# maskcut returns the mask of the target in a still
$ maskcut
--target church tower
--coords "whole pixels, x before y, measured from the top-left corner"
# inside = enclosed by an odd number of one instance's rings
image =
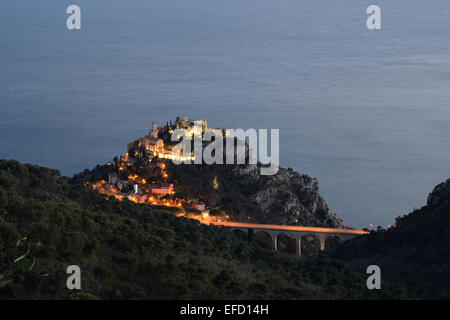
[[[150,135],[152,138],[156,138],[158,137],[157,126],[155,122],[152,122],[150,133]]]

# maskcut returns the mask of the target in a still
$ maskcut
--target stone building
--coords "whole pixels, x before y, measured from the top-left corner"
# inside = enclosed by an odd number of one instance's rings
[[[158,138],[158,131],[156,123],[153,122],[149,132],[148,134],[131,143],[130,142],[127,146],[127,150],[128,152],[141,146],[144,146],[146,150],[151,151],[154,153],[159,153],[164,151],[164,142],[163,140]]]
[[[149,192],[163,196],[168,194],[172,194],[174,189],[173,188],[173,184],[165,183],[164,183],[160,185],[150,185],[148,188]]]

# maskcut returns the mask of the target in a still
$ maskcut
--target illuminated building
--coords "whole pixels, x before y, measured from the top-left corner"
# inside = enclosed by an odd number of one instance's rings
[[[149,192],[160,195],[161,196],[174,193],[173,192],[173,184],[165,183],[164,183],[160,185],[152,185],[148,186],[148,188]]]

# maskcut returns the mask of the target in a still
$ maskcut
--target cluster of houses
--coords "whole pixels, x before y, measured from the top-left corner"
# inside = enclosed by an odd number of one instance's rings
[[[120,178],[119,174],[115,172],[109,174],[108,181],[101,180],[91,186],[103,193],[115,196],[120,199],[127,198],[130,200],[141,203],[154,202],[165,195],[174,194],[174,187],[172,183],[150,184],[146,184],[145,179],[139,179],[138,175],[129,177],[125,180]],[[121,157],[120,160],[119,171],[122,171],[128,165],[132,165],[134,162],[133,158],[128,156],[130,152],[138,147],[142,146],[149,151],[155,156],[165,154],[164,141],[158,137],[158,129],[155,123],[152,123],[150,131],[148,134],[127,145],[127,152],[125,157]],[[164,168],[164,164],[158,162],[157,166]],[[163,177],[166,177],[165,172]]]
[[[109,173],[109,178],[106,184],[103,180],[98,182],[99,186],[105,186],[109,188],[116,187],[119,192],[125,192],[130,189],[131,186],[133,186],[133,190],[135,194],[139,193],[139,185],[128,180],[122,180],[117,173]],[[151,194],[155,194],[161,196],[174,193],[174,189],[173,184],[169,183],[163,183],[161,184],[152,184],[147,186],[146,188]]]
[[[179,119],[172,125],[159,129],[155,123],[152,123],[149,133],[127,145],[127,152],[125,157],[121,157],[118,166],[118,172],[109,173],[108,181],[102,180],[89,185],[103,194],[114,196],[119,199],[126,199],[138,203],[146,203],[171,207],[178,207],[181,211],[180,215],[192,215],[188,212],[185,212],[184,207],[194,208],[202,213],[193,218],[202,220],[209,219],[209,211],[206,205],[197,199],[180,199],[166,196],[175,194],[173,183],[148,184],[145,179],[136,175],[130,176],[126,179],[121,178],[121,174],[127,167],[135,164],[135,157],[130,155],[138,149],[145,148],[154,158],[165,159],[180,159],[181,155],[172,153],[170,146],[165,146],[164,140],[160,138],[160,130],[166,130],[167,133],[172,133],[174,129],[184,128],[194,137],[199,136],[206,130],[224,130],[222,129],[211,129],[207,128],[206,120],[201,120],[189,121],[186,117],[181,120]],[[148,164],[160,168],[164,179],[168,177],[164,170],[165,166],[164,161],[157,161]]]
[[[127,145],[127,154],[132,155],[138,148],[143,148],[149,152],[152,157],[156,157],[162,159],[176,160],[179,161],[194,160],[194,156],[192,155],[187,156],[182,154],[181,150],[174,151],[171,146],[165,146],[164,140],[159,137],[159,134],[161,130],[168,133],[169,135],[173,133],[174,129],[184,129],[186,136],[194,138],[202,138],[203,133],[207,131],[211,131],[215,133],[222,133],[223,136],[227,136],[226,130],[219,128],[208,128],[206,119],[202,119],[190,121],[186,116],[183,120],[177,119],[175,123],[161,128],[161,129],[157,127],[156,123],[152,123],[150,130],[148,134],[132,142]]]

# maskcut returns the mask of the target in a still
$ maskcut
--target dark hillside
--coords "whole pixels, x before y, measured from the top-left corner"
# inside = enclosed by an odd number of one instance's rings
[[[341,246],[334,249],[330,254],[346,261],[357,267],[372,264],[378,264],[387,276],[397,279],[401,278],[408,282],[415,293],[423,297],[450,298],[450,179],[434,188],[433,192],[428,197],[427,205],[405,216],[397,218],[395,228],[374,232],[367,236],[348,241]]]
[[[388,298],[409,296],[405,292],[396,290],[400,286],[395,283],[387,284],[381,292],[368,291],[365,286],[366,274],[349,268],[344,264],[325,257],[299,261],[283,254],[263,249],[254,244],[239,240],[228,231],[200,224],[195,221],[156,211],[149,206],[108,198],[82,185],[72,185],[55,170],[22,164],[16,161],[0,160],[0,299],[56,299],[79,298],[124,299],[254,299],[287,299]],[[82,292],[72,292],[66,288],[66,267],[72,264],[80,265],[82,272]]]

